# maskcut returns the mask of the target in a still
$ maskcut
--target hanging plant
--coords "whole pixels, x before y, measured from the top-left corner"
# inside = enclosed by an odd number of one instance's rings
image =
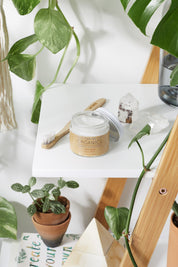
[[[76,44],[76,57],[65,78],[63,82],[65,84],[69,76],[76,64],[78,60],[80,53],[80,44],[77,36],[73,28],[69,24],[67,20],[59,7],[57,0],[48,0],[48,8],[41,8],[37,13],[34,20],[34,34],[24,38],[18,41],[12,46],[7,55],[5,59],[8,60],[10,71],[26,81],[31,81],[34,77],[36,65],[36,58],[39,53],[46,47],[51,53],[56,54],[63,49],[63,53],[60,60],[60,61],[53,79],[50,83],[46,85],[42,85],[39,80],[36,83],[36,88],[33,106],[32,111],[31,121],[38,124],[41,106],[41,97],[44,91],[46,91],[56,80],[59,72],[72,37],[74,37]],[[20,15],[25,15],[30,13],[40,2],[39,0],[12,0],[14,4]],[[28,47],[37,42],[41,43],[41,48],[34,54],[29,54],[23,53]]]

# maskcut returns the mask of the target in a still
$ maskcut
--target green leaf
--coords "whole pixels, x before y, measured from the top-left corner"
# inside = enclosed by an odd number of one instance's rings
[[[157,0],[153,2],[152,0],[136,0],[132,6],[131,7],[128,13],[129,16],[138,28],[145,34],[146,27],[150,19],[154,13],[158,8],[165,0]]]
[[[115,238],[118,240],[122,235],[122,233],[126,226],[126,223],[128,215],[129,210],[128,209],[123,207],[121,208],[116,208],[109,206],[108,205],[105,209],[104,214],[107,224],[108,222],[109,227],[114,234]]]
[[[46,47],[54,54],[58,52],[64,48],[69,42],[71,37],[72,31],[71,27],[70,26],[66,21],[62,13],[59,11],[53,10],[48,8],[46,9],[41,9],[37,14],[35,18],[34,26],[35,32],[40,42]]]
[[[178,204],[175,200],[172,207],[172,209],[176,215],[177,217],[178,215]]]
[[[36,177],[32,177],[30,178],[28,183],[30,187],[34,186],[36,183]]]
[[[61,192],[58,186],[57,188],[56,188],[52,190],[52,194],[56,200],[57,200],[60,195],[61,195]]]
[[[170,53],[175,56],[178,57],[178,10],[178,1],[176,0],[172,0],[171,5],[168,11],[161,21],[158,25],[152,37],[151,43],[162,48]]]
[[[131,1],[129,0],[120,0],[125,11],[127,7],[129,2]]]
[[[58,179],[58,185],[61,190],[66,184],[66,183],[62,178],[62,176],[59,181]]]
[[[42,198],[46,196],[45,192],[43,190],[37,189],[35,191],[34,189],[31,193],[33,197],[38,198]]]
[[[50,203],[50,208],[52,212],[56,214],[65,213],[66,210],[64,205],[59,202],[55,201],[56,202],[52,201]]]
[[[44,212],[44,213],[48,211],[50,208],[50,201],[48,197],[46,197],[44,202],[43,205],[42,212]]]
[[[35,94],[34,101],[32,109],[32,113],[31,120],[33,123],[38,123],[39,121],[40,112],[41,108],[41,99],[40,99],[42,95],[45,90],[44,88],[38,80],[36,83],[36,89]]]
[[[135,142],[142,138],[143,136],[148,135],[150,134],[151,128],[149,124],[147,124],[141,131],[136,134],[136,135],[131,141],[128,146],[128,148]]]
[[[55,185],[50,183],[49,184],[45,184],[42,189],[43,191],[47,191],[48,193],[53,187],[54,189]]]
[[[38,39],[36,35],[34,33],[33,35],[26,37],[22,39],[21,39],[14,44],[11,48],[8,54],[7,59],[9,55],[19,54],[23,52],[26,48],[27,49],[28,46],[36,42],[37,40],[38,42]]]
[[[36,65],[36,60],[35,56],[26,54],[15,54],[13,55],[9,55],[8,58],[8,62],[11,72],[15,73],[16,75],[25,80],[28,81],[32,80],[34,76]]]
[[[37,212],[37,208],[36,208],[35,204],[31,204],[27,209],[28,214],[31,216],[32,216]]]
[[[40,2],[40,0],[12,0],[14,4],[14,5],[18,11],[20,15],[25,15],[31,12]]]
[[[23,188],[23,184],[22,186],[20,183],[16,183],[12,185],[11,188],[13,190],[17,192],[22,192]]]
[[[8,202],[5,198],[0,197],[0,238],[9,238],[16,239],[17,237],[17,218],[15,210],[12,204]]]
[[[67,187],[72,188],[78,188],[79,186],[79,184],[75,181],[67,181],[66,183]]]
[[[31,187],[29,185],[25,185],[22,190],[22,193],[25,193],[30,192]]]
[[[178,85],[178,65],[177,65],[172,72],[170,77],[171,79],[170,85],[173,86],[174,86]]]

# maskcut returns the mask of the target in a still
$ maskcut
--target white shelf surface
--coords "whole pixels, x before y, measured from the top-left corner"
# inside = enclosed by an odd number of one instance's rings
[[[91,103],[97,99],[103,97],[108,99],[104,107],[117,116],[119,102],[121,97],[129,92],[135,96],[139,102],[139,116],[145,112],[153,114],[159,114],[167,118],[170,122],[169,127],[159,133],[146,137],[141,140],[146,157],[146,162],[150,159],[155,151],[170,129],[177,115],[178,109],[165,104],[159,99],[157,85],[129,84],[88,84],[72,85],[56,85],[44,93],[42,101],[42,105],[34,156],[32,171],[32,175],[39,177],[60,177],[60,176],[73,178],[77,177],[82,178],[113,177],[118,177],[137,178],[142,168],[140,151],[135,143],[129,150],[128,145],[134,134],[126,124],[123,129],[123,134],[118,142],[110,142],[109,152],[103,156],[95,157],[82,157],[75,154],[70,150],[69,135],[64,137],[52,148],[48,150],[41,148],[42,139],[44,135],[56,132],[62,129],[65,124],[71,120],[73,114],[77,112],[82,111]],[[152,170],[146,174],[149,179],[154,176],[154,172],[160,159],[160,155],[152,166]]]

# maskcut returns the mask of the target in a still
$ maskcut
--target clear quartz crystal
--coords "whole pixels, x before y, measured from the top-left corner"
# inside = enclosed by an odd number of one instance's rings
[[[140,131],[146,124],[149,124],[151,128],[151,134],[155,134],[160,132],[167,128],[169,126],[169,122],[168,119],[163,116],[156,114],[152,114],[148,112],[142,112],[138,115],[138,119],[130,126],[131,133],[132,131],[134,135]]]
[[[120,99],[118,113],[118,117],[121,122],[127,123],[131,123],[137,119],[137,115],[139,106],[139,102],[138,101],[132,94],[128,93]]]

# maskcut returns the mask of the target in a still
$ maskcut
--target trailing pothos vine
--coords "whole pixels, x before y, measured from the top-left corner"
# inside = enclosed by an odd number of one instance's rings
[[[138,190],[141,182],[146,172],[150,170],[151,166],[165,145],[169,137],[170,133],[171,132],[169,132],[151,158],[147,164],[145,164],[144,153],[139,141],[138,140],[144,136],[150,134],[151,127],[147,124],[131,141],[128,147],[129,147],[135,142],[136,142],[141,152],[142,158],[142,162],[143,168],[139,176],[135,187],[133,192],[131,201],[129,209],[125,208],[126,207],[117,208],[109,206],[108,205],[105,209],[105,218],[112,232],[113,232],[116,239],[119,240],[121,236],[124,236],[125,240],[126,247],[134,267],[138,266],[135,260],[130,247],[129,242],[129,230],[131,218],[135,201]],[[178,213],[178,205],[175,201],[172,208],[177,215]]]
[[[65,84],[69,76],[76,64],[78,60],[80,53],[80,43],[76,34],[74,30],[70,25],[61,10],[58,4],[58,0],[48,0],[48,7],[40,9],[37,13],[34,20],[34,34],[24,38],[16,42],[11,48],[5,60],[7,59],[9,65],[10,71],[14,73],[21,78],[27,81],[32,80],[34,76],[36,64],[36,57],[43,49],[45,47],[54,54],[56,54],[63,49],[63,53],[60,59],[56,72],[52,81],[48,84],[44,86],[38,80],[36,83],[36,88],[33,106],[32,111],[31,122],[38,123],[39,119],[41,104],[41,97],[44,91],[46,91],[56,80],[68,48],[72,37],[75,39],[76,45],[76,57],[67,74],[63,82]],[[12,0],[14,4],[20,15],[25,15],[30,13],[40,2],[40,0]],[[41,48],[34,54],[29,54],[23,53],[28,47],[37,42],[41,43]]]

